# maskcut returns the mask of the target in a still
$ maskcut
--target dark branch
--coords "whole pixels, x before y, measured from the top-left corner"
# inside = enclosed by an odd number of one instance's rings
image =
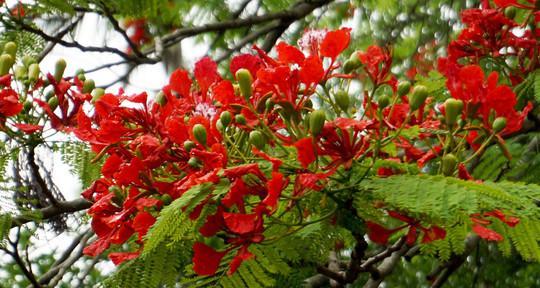
[[[141,52],[136,44],[130,39],[125,30],[121,28],[119,22],[116,20],[107,6],[105,2],[101,2],[103,9],[103,11],[105,16],[109,21],[112,25],[115,31],[117,31],[124,39],[128,44],[131,49],[136,56],[140,58],[145,58],[145,57]]]
[[[56,205],[52,205],[38,210],[35,210],[41,214],[40,220],[44,220],[67,213],[72,213],[88,209],[93,204],[89,201],[81,198],[82,199],[78,199],[70,201],[59,201]],[[15,227],[20,226],[26,223],[37,221],[33,218],[26,217],[23,215],[12,218],[12,228]]]

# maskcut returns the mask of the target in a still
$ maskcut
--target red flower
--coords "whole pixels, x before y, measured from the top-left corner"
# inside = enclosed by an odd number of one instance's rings
[[[136,215],[133,220],[133,229],[138,233],[139,241],[141,241],[142,237],[146,235],[150,227],[154,224],[156,220],[150,213],[146,212],[141,212]]]
[[[502,241],[504,238],[498,233],[479,224],[474,224],[472,230],[480,237],[489,241]]]
[[[119,265],[124,262],[130,260],[137,258],[140,254],[140,252],[113,252],[108,255],[108,257],[115,265]]]
[[[169,79],[169,84],[170,88],[180,95],[182,97],[189,97],[192,81],[189,76],[187,71],[180,69],[176,69],[178,70],[173,71]]]
[[[212,59],[208,57],[204,57],[195,64],[194,74],[198,84],[200,88],[203,95],[203,100],[206,94],[206,93],[211,85],[221,80],[221,76],[217,72],[217,65]]]
[[[366,224],[368,231],[368,235],[371,240],[377,244],[386,245],[390,236],[398,230],[392,229],[394,230],[387,229],[380,225],[376,223],[369,221]]]
[[[23,110],[23,105],[19,101],[19,97],[17,93],[13,89],[9,88],[5,88],[0,91],[0,117],[10,117],[16,115]]]
[[[227,252],[221,252],[215,251],[212,247],[200,242],[198,242],[193,245],[194,254],[193,259],[193,268],[196,273],[201,276],[208,275],[214,275],[218,268],[222,258],[226,255]]]
[[[348,47],[350,40],[350,34],[351,28],[341,28],[341,29],[334,31],[327,32],[325,37],[321,44],[320,50],[321,56],[328,57],[334,59],[344,50]]]
[[[298,160],[304,168],[308,168],[309,165],[316,160],[315,150],[314,147],[313,142],[313,138],[309,137],[299,139],[294,145],[297,150],[298,156]]]
[[[27,134],[31,134],[35,132],[43,130],[43,126],[41,125],[30,124],[22,123],[17,123],[13,125],[15,126],[15,127]]]

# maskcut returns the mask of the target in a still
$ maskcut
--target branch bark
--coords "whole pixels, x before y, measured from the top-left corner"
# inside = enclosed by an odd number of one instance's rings
[[[81,198],[76,200],[68,201],[59,201],[56,205],[52,205],[41,209],[35,210],[41,214],[41,218],[38,220],[43,220],[47,219],[66,213],[72,213],[88,209],[93,203],[89,201]],[[22,215],[12,218],[12,228],[17,227],[29,222],[34,222],[35,219]]]

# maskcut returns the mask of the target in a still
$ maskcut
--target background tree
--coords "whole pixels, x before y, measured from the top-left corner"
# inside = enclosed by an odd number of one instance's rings
[[[459,10],[480,4],[470,1],[232,1],[52,1],[23,3],[5,2],[2,7],[3,40],[17,42],[20,56],[33,55],[41,62],[58,45],[87,53],[89,57],[98,57],[102,54],[115,58],[112,62],[96,67],[82,67],[86,76],[96,75],[111,67],[120,73],[119,77],[96,85],[108,89],[130,83],[134,73],[144,73],[147,65],[162,65],[168,73],[179,67],[191,66],[195,59],[186,59],[187,41],[204,47],[224,72],[228,71],[228,61],[235,52],[247,51],[254,42],[267,52],[281,39],[296,42],[307,27],[334,29],[344,26],[356,27],[349,50],[363,50],[373,43],[391,47],[395,66],[402,77],[422,81],[433,91],[444,86],[441,75],[426,74],[431,70],[438,55],[442,55],[454,32],[463,27],[459,22]],[[94,239],[82,212],[92,204],[82,199],[66,201],[51,174],[48,158],[59,155],[73,167],[73,172],[80,177],[83,188],[88,187],[99,175],[100,163],[88,148],[72,139],[56,139],[52,133],[41,139],[24,138],[22,142],[7,141],[2,145],[3,193],[1,229],[7,237],[3,247],[6,271],[2,277],[6,285],[62,286],[85,285],[90,286],[104,279],[95,265],[106,259],[82,257],[82,248]],[[424,260],[411,251],[407,259],[412,262],[397,266],[400,272],[381,278],[389,284],[429,285],[423,279],[445,279],[465,262],[464,266],[449,279],[449,283],[482,283],[487,286],[529,284],[534,283],[538,265],[525,265],[519,256],[513,256],[514,263],[507,262],[493,263],[495,253],[492,246],[474,240],[465,254],[451,255],[443,261]],[[472,175],[476,178],[496,181],[506,179],[537,183],[533,172],[537,164],[537,143],[535,118],[527,122],[529,132],[509,141],[509,152],[514,156],[510,162],[502,156],[499,146],[490,147]],[[295,272],[277,279],[276,285],[306,282],[310,285],[330,285],[329,272],[312,263],[291,262],[287,263]],[[71,242],[63,251],[39,252],[35,243],[53,233],[68,234]],[[108,31],[103,38],[87,40],[87,36],[78,34],[77,29],[92,17]],[[516,88],[517,92],[539,94],[533,88],[538,82],[534,76]],[[498,272],[496,277],[487,277],[490,271],[514,271],[519,270],[519,282],[505,283],[508,274]],[[306,233],[306,242],[319,233],[327,233],[329,227],[316,227]],[[322,255],[331,263],[340,264],[335,255]],[[108,45],[110,39],[122,39],[118,45]]]

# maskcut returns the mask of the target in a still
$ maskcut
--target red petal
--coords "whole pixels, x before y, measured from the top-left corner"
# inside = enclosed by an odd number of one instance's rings
[[[247,246],[248,245],[243,245],[239,250],[236,255],[233,259],[230,264],[230,267],[227,273],[229,275],[230,275],[234,274],[243,261],[247,260],[253,257],[254,255],[248,251]]]
[[[102,167],[101,172],[104,176],[108,178],[112,178],[114,173],[117,172],[120,166],[124,162],[121,157],[116,154],[111,154],[106,160]]]
[[[340,30],[332,31],[328,32],[325,37],[321,44],[320,52],[322,56],[329,57],[334,59],[344,50],[348,47],[350,40],[350,34],[351,28],[341,28]]]
[[[140,252],[113,252],[108,255],[108,258],[116,265],[118,265],[126,261],[137,258],[140,254]]]
[[[147,233],[150,227],[154,224],[156,220],[150,213],[146,212],[143,212],[139,213],[134,217],[132,226],[135,231],[139,234],[139,240],[141,240],[143,236],[145,236]]]
[[[179,94],[183,97],[188,97],[189,95],[192,83],[192,80],[190,79],[187,71],[180,69],[176,69],[171,75],[169,79],[169,82],[170,88]]]
[[[37,131],[39,131],[43,130],[43,126],[39,125],[31,124],[19,123],[14,124],[14,126],[18,128],[20,130],[27,134],[31,134]]]
[[[300,80],[308,86],[312,84],[317,84],[321,81],[324,76],[324,71],[323,67],[322,62],[319,58],[313,55],[309,57],[302,63],[299,75],[300,75]]]
[[[249,70],[249,71],[253,77],[256,77],[258,71],[262,64],[262,60],[257,56],[249,54],[242,54],[232,58],[230,65],[230,70],[233,76],[234,74],[235,76],[236,71],[242,68]]]
[[[110,246],[110,242],[109,239],[98,239],[92,243],[88,246],[84,248],[83,253],[83,254],[94,257],[98,256]]]
[[[262,201],[265,205],[269,206],[273,209],[275,209],[277,205],[278,200],[284,187],[286,184],[286,182],[282,173],[276,172],[272,172],[272,177],[267,183],[267,187],[268,193],[264,200]]]
[[[311,137],[307,137],[297,141],[294,145],[296,147],[298,154],[298,160],[304,168],[307,168],[310,164],[316,160],[315,152],[315,148],[313,144],[313,140]]]
[[[489,241],[502,241],[504,238],[498,233],[481,225],[477,224],[475,224],[472,229],[478,236]]]
[[[416,242],[418,234],[417,233],[417,229],[415,226],[411,226],[406,236],[406,241],[407,245],[411,246]]]
[[[294,63],[299,65],[303,63],[305,58],[304,54],[298,49],[296,47],[289,45],[288,44],[284,42],[280,42],[276,47],[276,52],[277,50],[279,60],[287,64],[291,64]]]
[[[232,84],[230,81],[224,80],[218,83],[212,87],[212,92],[215,100],[219,101],[221,104],[226,105],[232,104],[234,103],[238,103],[239,101],[235,95],[234,89]]]
[[[424,231],[424,235],[422,241],[422,243],[428,243],[437,240],[444,239],[446,236],[446,231],[442,228],[438,226],[433,226],[429,229],[425,229]]]
[[[257,227],[257,219],[258,215],[254,213],[252,214],[248,214],[232,213],[224,212],[223,215],[224,220],[227,227],[229,229],[234,233],[239,234],[247,234],[255,231]]]
[[[208,275],[214,275],[218,268],[222,258],[225,256],[226,252],[219,252],[201,242],[198,242],[193,245],[194,255],[192,260],[193,262],[193,268],[196,273],[201,276]]]
[[[217,72],[217,65],[212,59],[208,57],[204,57],[195,64],[194,74],[202,93],[205,94],[210,86],[217,81],[221,80],[221,78]]]
[[[393,211],[388,211],[389,216],[393,217],[394,218],[404,222],[409,223],[409,224],[414,222],[415,220],[413,218],[397,213],[399,212]]]
[[[206,222],[204,224],[199,230],[200,233],[205,237],[212,237],[219,231],[224,227],[222,206],[218,206],[218,209],[215,214],[211,215],[206,218]]]
[[[397,230],[391,230],[387,229],[380,225],[376,223],[368,221],[366,224],[368,231],[368,235],[371,240],[376,243],[384,245],[387,244],[389,237]]]

